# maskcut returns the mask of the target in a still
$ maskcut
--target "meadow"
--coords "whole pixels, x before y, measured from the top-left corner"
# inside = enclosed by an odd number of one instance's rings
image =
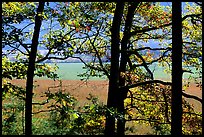
[[[82,63],[56,63],[59,68],[56,72],[59,76],[62,81],[63,90],[66,92],[70,92],[72,94],[79,100],[79,104],[83,105],[87,100],[86,99],[89,93],[96,95],[99,99],[101,101],[106,104],[107,99],[108,87],[108,82],[107,78],[103,77],[104,78],[93,77],[89,77],[91,78],[87,81],[80,81],[81,77],[77,76],[77,75],[85,72],[86,70],[81,68],[85,65]],[[36,88],[34,88],[34,92],[36,96],[34,99],[41,100],[45,98],[40,98],[41,95],[48,90],[48,87],[60,85],[58,80],[54,81],[44,77],[38,78],[40,77],[35,77],[34,85],[36,85]],[[154,75],[155,79],[159,79],[167,81],[171,81],[171,75],[169,75],[164,72],[164,68],[155,64],[155,65],[150,66],[150,70],[154,70]],[[202,98],[202,92],[195,84],[191,84],[190,87],[187,88],[186,92],[199,97]],[[191,99],[186,99],[189,101],[193,104],[196,110],[201,111],[202,107],[200,103]],[[25,87],[25,80],[13,80],[12,82],[18,85]],[[54,63],[48,63],[49,65],[54,66]],[[184,79],[187,78],[188,75],[184,75]]]
[[[91,78],[87,81],[82,81],[80,80],[81,78],[77,76],[77,75],[86,71],[82,69],[83,65],[82,63],[58,63],[58,68],[57,73],[60,77],[61,82],[62,86],[62,91],[66,93],[67,92],[68,92],[75,97],[78,101],[78,105],[79,107],[88,104],[87,96],[88,98],[89,94],[91,94],[99,98],[99,101],[103,103],[104,104],[106,104],[107,100],[108,90],[108,80],[105,78]],[[59,88],[55,86],[60,86],[60,81],[56,79],[56,81],[48,79],[44,77],[43,78],[35,77],[34,84],[35,85],[34,92],[33,102],[41,102],[45,100],[46,98],[44,93],[48,91],[49,87],[54,87],[49,90],[52,92],[56,92]],[[170,81],[171,76],[164,73],[164,68],[156,66],[151,66],[150,69],[155,69],[154,75],[156,79],[160,79]],[[202,92],[195,84],[191,84],[190,87],[187,88],[186,92],[199,97],[202,98]],[[134,134],[144,134],[151,133],[151,128],[148,127],[144,125],[134,125],[137,130]],[[202,110],[202,105],[198,102],[192,99],[186,99],[192,104],[193,104],[195,110],[201,112]],[[13,83],[20,86],[25,87],[26,81],[24,80],[19,80],[15,79],[11,81]],[[33,120],[36,120],[38,118],[46,117],[46,113],[38,113],[33,116]],[[41,110],[46,109],[47,109],[48,104],[47,104],[42,107],[38,108],[34,108],[33,111],[34,113]],[[128,123],[126,124],[131,126],[134,124]],[[51,63],[50,63],[49,65],[55,65]]]

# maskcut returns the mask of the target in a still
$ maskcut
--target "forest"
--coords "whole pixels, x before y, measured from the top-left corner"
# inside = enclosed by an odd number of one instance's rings
[[[137,1],[127,2],[47,2],[2,2],[2,66],[1,119],[1,135],[179,135],[202,135],[202,2],[143,2]],[[68,59],[83,63],[85,72],[78,75],[81,79],[77,81],[61,79],[57,72],[59,66],[53,62],[61,61],[66,62]],[[155,69],[150,68],[151,65],[165,67],[164,72],[171,76],[171,80],[163,78],[159,79],[155,76]],[[92,77],[100,78],[105,76],[105,80],[92,81]],[[81,86],[80,91],[75,88],[77,84]],[[44,77],[48,78],[46,80],[38,79]],[[89,60],[82,58],[89,56]],[[86,88],[92,85],[92,89]]]

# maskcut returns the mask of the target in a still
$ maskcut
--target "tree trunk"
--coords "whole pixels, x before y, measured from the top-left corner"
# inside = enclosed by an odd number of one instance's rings
[[[118,93],[117,94],[119,82],[119,52],[120,34],[119,36],[120,31],[120,27],[123,13],[124,7],[124,2],[120,2],[116,4],[116,9],[114,15],[113,22],[111,30],[111,67],[110,72],[109,87],[107,103],[107,107],[110,108],[116,108],[117,101],[117,97]],[[115,135],[115,117],[110,114],[110,112],[107,112],[106,117],[105,131],[105,135]]]
[[[171,130],[171,134],[174,136],[182,136],[182,28],[181,9],[181,2],[175,2],[173,1],[172,5],[172,9],[173,13],[172,14],[172,23],[173,21],[172,30],[172,113]]]
[[[123,35],[123,38],[121,44],[121,56],[119,72],[121,73],[121,72],[125,73],[126,69],[126,67],[128,59],[127,51],[128,47],[127,45],[129,41],[130,37],[129,34],[131,29],[133,18],[135,13],[134,13],[136,8],[139,4],[139,2],[135,2],[128,7],[128,11],[125,23],[125,27]],[[117,135],[124,135],[125,133],[125,119],[124,104],[124,100],[127,96],[128,90],[119,90],[119,96],[117,105],[118,111],[121,115],[121,117],[117,122]],[[122,78],[120,75],[119,80],[119,87],[125,86],[125,78]]]
[[[38,5],[37,13],[35,19],[35,23],[34,32],[32,40],[31,51],[29,57],[29,61],[27,73],[26,91],[26,101],[25,116],[26,120],[25,121],[25,134],[28,135],[32,135],[32,97],[33,91],[32,93],[33,87],[33,82],[35,66],[35,62],[37,50],[39,36],[41,24],[42,24],[42,18],[37,14],[42,14],[43,10],[44,10],[44,6],[45,2],[39,2],[39,7]]]

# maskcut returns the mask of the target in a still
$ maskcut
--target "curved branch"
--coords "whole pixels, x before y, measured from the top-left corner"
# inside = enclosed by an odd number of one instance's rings
[[[29,26],[35,24],[33,23],[34,22],[30,23],[21,29],[21,32],[26,28]]]
[[[167,27],[173,24],[171,23],[173,22],[166,24],[156,27],[146,28],[140,29],[142,30],[137,30],[130,32],[130,37],[135,35],[139,33],[143,33],[154,30],[164,28],[162,27]],[[182,18],[182,22],[183,21],[188,18],[191,17],[191,18],[194,17],[198,17],[202,15],[202,13],[200,14],[194,14],[186,15]]]
[[[129,119],[125,121],[145,121],[154,122],[160,124],[170,124],[170,122],[158,122],[162,120],[158,119],[153,120],[149,118],[145,119],[144,117],[144,119],[140,118],[137,118],[133,119]]]
[[[69,58],[67,57],[71,57],[70,56],[62,58],[56,57],[49,57],[50,53],[51,55],[52,48],[53,50],[55,45],[57,47],[58,46],[62,46],[62,43],[63,45],[65,41],[64,40],[64,39],[67,35],[72,34],[70,33],[74,31],[74,29],[71,30],[63,36],[62,36],[60,40],[61,41],[60,45],[58,42],[59,45],[58,45],[55,43],[52,47],[51,44],[47,54],[42,58],[36,61],[36,63],[39,63],[45,60],[50,59],[56,59],[63,60]],[[70,38],[69,41],[71,41]],[[65,42],[68,43],[68,41]]]
[[[28,45],[32,45],[30,44],[24,44],[19,38],[19,36],[15,35],[15,37],[17,41],[18,42],[19,42],[21,46],[23,46],[25,50],[26,50],[29,55],[30,53],[30,52],[27,46]]]
[[[102,26],[103,22],[102,22],[98,30],[97,29],[97,33],[93,41],[91,41],[90,37],[88,37],[91,44],[93,48],[96,53],[96,55],[99,61],[99,63],[102,68],[102,69],[108,78],[109,78],[109,74],[107,70],[104,68],[103,63],[99,54],[99,53],[94,44],[98,35],[99,35],[99,32]]]
[[[8,43],[8,45],[12,48],[14,49],[10,51],[12,52],[6,53],[8,54],[12,53],[15,49],[16,50],[23,54],[24,55],[28,56],[29,55],[25,53],[21,50],[19,48],[20,45],[19,45],[16,47],[15,47]]]
[[[142,63],[144,67],[150,75],[151,79],[153,80],[154,79],[153,74],[149,68],[148,67],[145,60],[144,59],[136,50],[135,52],[136,56],[140,58],[141,59],[143,63]]]
[[[47,110],[41,110],[36,112],[32,112],[32,114],[36,114],[44,112],[48,112],[56,110],[57,109],[51,109]]]
[[[149,80],[151,81],[146,81],[134,84],[120,87],[120,89],[124,89],[125,90],[132,88],[133,88],[144,85],[148,84],[159,83],[165,85],[172,85],[172,82],[167,82],[159,80]]]
[[[198,97],[193,95],[190,95],[182,91],[182,95],[187,98],[190,98],[194,99],[198,101],[202,104],[203,103],[201,98]]]
[[[167,56],[165,54],[169,51],[173,49],[169,47],[165,49],[166,48],[153,48],[151,49],[150,47],[146,47],[144,48],[140,48],[135,50],[142,50],[146,49],[155,50],[167,50],[165,51],[164,51],[162,55],[156,59],[155,59],[150,62],[145,62],[147,66],[148,65],[149,65],[162,59]],[[144,66],[144,63],[140,64],[134,64],[133,66],[135,67]],[[132,54],[136,52],[137,51],[128,51]]]

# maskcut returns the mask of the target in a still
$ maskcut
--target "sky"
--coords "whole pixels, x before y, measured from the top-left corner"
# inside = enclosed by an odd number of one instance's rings
[[[26,25],[30,22],[27,21],[25,21],[21,24],[15,24],[15,26],[21,28],[21,27]],[[41,47],[38,47],[39,52],[42,54],[46,54],[47,52],[48,51],[43,49],[45,48]],[[148,41],[152,44],[149,46],[153,47],[157,47],[159,43],[151,40],[152,41]],[[171,2],[161,2],[161,5],[166,6],[171,6]],[[33,28],[34,28],[34,24],[31,25],[27,28],[23,31],[28,31]],[[47,22],[44,21],[42,24],[42,26],[47,27],[48,27],[47,24],[49,24],[49,21]],[[43,35],[47,33],[47,31],[45,30],[43,31],[41,31],[40,35],[42,36]],[[54,8],[56,5],[52,2],[50,2],[50,6]],[[6,47],[7,48],[2,49],[3,51],[4,53],[4,51],[10,49]],[[31,43],[31,40],[27,41],[24,42],[27,42]],[[59,29],[59,27],[54,28],[57,29]],[[182,5],[182,9],[183,7],[185,5]],[[146,43],[146,45],[148,44],[150,43]],[[42,27],[40,28],[42,29]]]

